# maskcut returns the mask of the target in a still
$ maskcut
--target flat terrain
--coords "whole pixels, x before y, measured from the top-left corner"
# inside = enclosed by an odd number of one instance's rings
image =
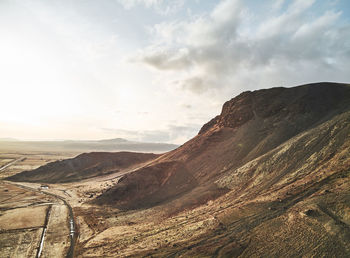
[[[5,150],[0,141],[0,179],[11,176],[23,171],[27,170],[31,170],[39,167],[47,163],[59,160],[66,159],[77,155],[80,153],[74,152],[62,152],[28,151],[19,151],[21,150],[11,151]],[[5,167],[8,163],[11,166]],[[12,164],[10,163],[15,162]]]
[[[24,188],[8,182],[0,180],[0,249],[1,257],[37,257],[40,248],[40,257],[65,257],[70,245],[69,216],[67,206],[59,199],[41,192],[40,184],[36,185],[32,188]],[[14,153],[2,152],[0,155],[1,166],[0,164],[0,179],[28,169],[33,169],[49,162],[70,157],[74,154],[60,153],[38,153],[18,152]],[[42,233],[45,228],[45,234]]]

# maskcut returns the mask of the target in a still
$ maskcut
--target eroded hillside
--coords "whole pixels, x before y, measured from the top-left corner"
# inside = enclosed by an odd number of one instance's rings
[[[224,193],[227,189],[212,183],[218,178],[231,170],[239,167],[267,153],[297,135],[332,119],[337,115],[341,114],[350,109],[350,89],[347,85],[337,84],[321,83],[291,88],[276,88],[243,93],[224,104],[221,114],[204,126],[196,137],[175,150],[165,154],[139,171],[124,176],[123,182],[117,185],[97,200],[98,203],[118,205],[119,208],[135,207],[141,198],[143,203],[158,204],[160,199],[166,199],[163,193],[171,191],[173,194],[169,198],[176,194],[173,189],[178,189],[177,194],[184,196],[183,208],[203,203]],[[158,177],[167,178],[168,181],[155,185],[153,180],[145,179],[152,175],[152,171],[162,164],[172,164],[176,162],[178,168],[174,173],[172,165],[162,165],[162,170],[158,173]],[[186,183],[186,177],[197,183],[197,187],[192,186],[188,189],[183,187]],[[171,180],[176,175],[183,177],[184,182]],[[126,195],[118,194],[126,190],[131,193]],[[300,159],[299,164],[305,161]],[[129,199],[126,203],[124,198]]]

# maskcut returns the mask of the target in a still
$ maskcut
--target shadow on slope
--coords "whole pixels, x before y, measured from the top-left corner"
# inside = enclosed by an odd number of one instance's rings
[[[126,175],[121,178],[117,185],[111,188],[102,195],[98,197],[94,202],[98,204],[109,204],[117,207],[121,209],[134,209],[143,208],[156,205],[166,200],[168,201],[180,196],[199,185],[196,180],[187,170],[183,163],[174,161],[170,161],[144,167],[132,173]]]
[[[317,83],[291,88],[276,88],[243,93],[224,104],[221,114],[205,125],[196,137],[175,150],[163,155],[146,168],[136,171],[122,179],[113,189],[98,198],[105,204],[111,199],[110,205],[118,203],[118,207],[125,209],[132,208],[149,207],[159,202],[155,201],[148,202],[145,200],[165,200],[169,197],[173,198],[178,193],[184,193],[182,183],[190,178],[197,183],[191,185],[186,189],[191,191],[181,197],[177,203],[179,210],[195,204],[200,204],[211,198],[215,198],[226,192],[225,188],[220,188],[212,183],[228,171],[239,167],[256,158],[265,154],[298,134],[318,125],[345,111],[350,108],[350,87],[344,84],[328,83]],[[182,180],[175,181],[166,187],[160,183],[151,184],[152,180],[157,181],[156,177],[148,178],[157,168],[161,167],[157,177],[164,177],[169,174]],[[173,169],[174,164],[181,164],[181,169]],[[168,195],[163,193],[171,190],[172,194]],[[212,193],[210,198],[207,193]]]

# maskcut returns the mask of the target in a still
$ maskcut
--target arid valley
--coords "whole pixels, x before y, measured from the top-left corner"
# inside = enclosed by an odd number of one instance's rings
[[[301,257],[350,258],[350,0],[47,0],[0,0],[0,258],[111,258],[138,257],[179,258],[274,257],[288,258]]]
[[[164,153],[118,152],[88,152],[33,150],[6,150],[0,145],[0,251],[1,257],[349,257],[350,253],[350,90],[349,84],[325,83],[316,83],[289,88],[275,88],[243,92],[225,103],[220,114],[204,125],[196,137],[173,150]]]

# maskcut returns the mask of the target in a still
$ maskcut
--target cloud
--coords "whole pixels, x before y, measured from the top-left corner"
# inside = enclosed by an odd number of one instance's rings
[[[260,17],[249,10],[242,1],[234,0],[223,0],[210,13],[190,17],[186,20],[166,22],[155,25],[151,31],[154,42],[146,48],[141,50],[138,56],[138,60],[160,71],[174,72],[177,78],[176,82],[169,80],[167,85],[175,85],[178,89],[186,90],[195,94],[217,91],[226,92],[233,89],[271,87],[276,86],[282,83],[291,85],[310,81],[333,80],[339,81],[349,79],[343,69],[350,65],[349,59],[350,47],[349,41],[350,25],[338,23],[342,13],[331,10],[310,14],[315,4],[315,0],[298,0],[291,3],[283,11],[271,17]],[[279,1],[278,5],[274,7],[279,9],[285,2]]]
[[[191,62],[188,58],[188,53],[187,49],[179,49],[172,53],[167,49],[161,50],[163,49],[149,49],[146,54],[140,57],[141,60],[145,63],[160,70],[173,70],[182,69],[189,66]]]
[[[283,0],[275,0],[275,1],[272,7],[274,10],[279,10],[283,5],[285,1]]]
[[[202,92],[206,91],[209,86],[202,78],[198,77],[192,77],[187,79],[179,81],[175,81],[174,84],[178,84],[179,85],[181,89],[188,90],[192,92],[197,94],[201,94]]]

